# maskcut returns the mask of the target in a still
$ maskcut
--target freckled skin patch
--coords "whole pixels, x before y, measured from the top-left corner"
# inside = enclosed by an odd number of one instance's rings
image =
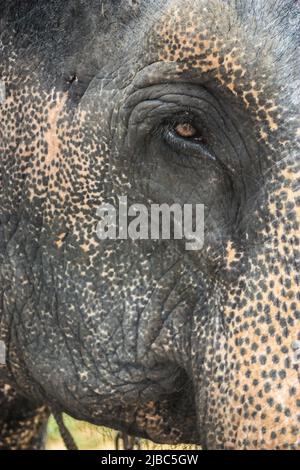
[[[166,443],[190,442],[217,449],[299,449],[299,369],[294,348],[299,340],[299,254],[299,97],[292,88],[295,50],[292,27],[282,27],[286,17],[283,6],[275,18],[271,2],[265,2],[257,17],[246,1],[238,11],[235,2],[205,1],[184,2],[180,0],[161,4],[146,2],[114,12],[118,33],[110,23],[111,10],[100,16],[93,1],[73,13],[72,26],[68,25],[69,8],[59,2],[53,16],[65,19],[66,36],[61,40],[66,61],[54,58],[52,20],[42,28],[50,47],[43,52],[32,47],[22,51],[23,36],[30,42],[36,40],[49,7],[31,13],[39,26],[31,38],[19,28],[20,39],[12,34],[9,22],[1,36],[0,48],[4,58],[0,65],[0,75],[6,86],[6,99],[0,106],[1,193],[0,270],[0,337],[8,346],[9,381],[20,394],[62,409],[79,418]],[[99,241],[96,236],[97,210],[102,201],[115,204],[118,195],[127,195],[130,202],[206,202],[207,230],[203,251],[187,253],[180,244],[159,242]],[[179,128],[185,138],[193,137],[194,124],[183,120],[181,111],[199,110],[205,102],[203,132],[216,155],[214,162],[199,157],[193,164],[185,154],[182,162],[164,143],[157,126],[168,118],[174,123],[174,107],[180,112]],[[32,445],[20,421],[15,433],[8,432],[12,448]],[[47,418],[40,407],[27,427],[38,436],[38,424]],[[204,133],[211,114],[218,131]],[[0,412],[1,437],[6,436],[6,425]],[[285,54],[279,52],[279,44],[285,44]],[[6,408],[10,398],[3,398]]]
[[[267,449],[298,448],[299,405],[299,366],[293,359],[293,344],[299,337],[299,312],[297,308],[299,295],[299,273],[292,267],[298,257],[297,229],[300,215],[295,201],[299,198],[299,191],[291,192],[283,185],[269,197],[276,200],[275,206],[281,207],[279,217],[275,217],[276,208],[270,203],[270,229],[260,236],[261,249],[251,260],[251,266],[246,276],[240,276],[239,280],[229,293],[227,303],[224,308],[225,330],[223,334],[216,331],[214,340],[222,346],[218,356],[210,358],[214,363],[217,359],[215,377],[227,377],[227,381],[212,380],[208,387],[208,399],[211,403],[210,412],[212,429],[208,436],[214,446],[242,449],[262,448]],[[278,177],[286,170],[278,170],[276,178],[270,181],[270,186],[274,188],[278,183]],[[216,429],[219,425],[220,440],[216,442]],[[290,228],[289,215],[295,230]],[[229,256],[232,265],[232,253],[230,249]],[[291,213],[286,208],[290,207]]]
[[[43,448],[46,432],[46,426],[49,415],[48,410],[43,406],[38,407],[28,403],[24,397],[20,397],[10,386],[6,385],[0,387],[0,396],[1,412],[0,427],[1,431],[0,450],[37,450]]]

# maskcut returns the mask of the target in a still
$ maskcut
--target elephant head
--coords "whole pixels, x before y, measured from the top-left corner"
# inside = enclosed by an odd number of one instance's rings
[[[0,325],[1,340],[6,346],[6,381],[39,404],[48,404],[79,418],[165,443],[197,443],[209,449],[299,449],[300,429],[300,399],[299,378],[300,354],[299,229],[300,217],[299,98],[299,6],[294,0],[260,1],[233,0],[103,1],[4,1],[1,5],[0,77],[2,85],[1,126]],[[100,240],[96,234],[101,204],[117,205],[120,197],[126,197],[129,205],[174,204],[202,204],[204,208],[204,243],[200,250],[187,250],[183,240],[125,238]]]

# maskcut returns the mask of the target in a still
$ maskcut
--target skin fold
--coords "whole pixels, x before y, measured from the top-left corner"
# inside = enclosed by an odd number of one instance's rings
[[[299,98],[299,3],[294,0],[218,0],[120,1],[0,0],[0,79],[4,93],[0,107],[0,339],[6,346],[6,362],[0,366],[0,448],[40,448],[50,407],[91,423],[107,426],[162,443],[195,443],[209,449],[300,449],[300,358],[299,225],[300,221]],[[129,204],[205,204],[205,241],[201,251],[187,251],[182,240],[99,240],[96,233],[98,208],[103,202],[117,206],[118,196],[127,196]]]

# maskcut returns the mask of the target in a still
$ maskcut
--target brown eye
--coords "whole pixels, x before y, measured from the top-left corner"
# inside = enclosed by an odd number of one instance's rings
[[[194,127],[189,123],[181,123],[183,124],[178,124],[175,128],[175,130],[178,136],[185,138],[192,138],[196,136],[197,134],[197,129]]]

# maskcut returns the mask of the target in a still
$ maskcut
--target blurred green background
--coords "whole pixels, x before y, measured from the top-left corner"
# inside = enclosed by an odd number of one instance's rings
[[[84,422],[75,420],[64,414],[64,421],[68,429],[71,433],[77,445],[80,450],[115,450],[115,442],[116,432],[105,428],[91,425]],[[64,444],[61,438],[57,424],[53,417],[51,416],[48,424],[47,435],[47,441],[46,450],[64,450],[65,448]],[[141,449],[184,449],[188,450],[197,449],[197,446],[177,446],[157,445],[149,441],[141,440]]]

